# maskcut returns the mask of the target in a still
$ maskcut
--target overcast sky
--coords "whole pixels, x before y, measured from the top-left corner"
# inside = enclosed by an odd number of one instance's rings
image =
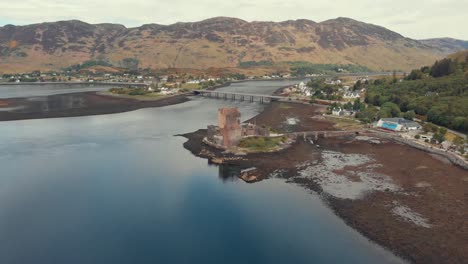
[[[115,0],[111,1],[95,0],[0,0],[0,25],[11,24],[21,25],[34,23],[76,19],[91,23],[99,23],[106,22],[123,24],[128,27],[140,26],[147,23],[170,24],[177,22],[191,22],[217,16],[237,17],[249,21],[282,21],[292,19],[308,19],[318,22],[337,17],[348,17],[365,22],[380,25],[397,32],[408,37],[417,39],[439,37],[450,37],[468,40],[468,0],[427,0],[423,1],[403,0],[248,0],[151,0]]]

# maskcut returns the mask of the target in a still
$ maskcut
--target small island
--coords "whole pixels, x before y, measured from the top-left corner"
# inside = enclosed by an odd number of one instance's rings
[[[253,167],[253,164],[259,164],[252,161],[252,155],[263,155],[282,151],[292,146],[295,141],[296,136],[276,133],[270,128],[266,126],[259,126],[253,122],[240,123],[241,114],[237,108],[222,108],[218,110],[218,126],[213,125],[209,125],[206,130],[201,130],[190,135],[184,135],[191,139],[187,144],[193,143],[193,136],[199,138],[199,142],[207,148],[205,148],[196,143],[197,148],[187,147],[193,151],[196,151],[198,156],[207,158],[211,163],[223,166],[235,166],[238,170],[237,176],[246,182],[251,183],[264,179],[262,168]]]
[[[207,135],[203,140],[204,143],[213,147],[235,154],[240,154],[264,152],[275,152],[287,148],[293,143],[294,139],[283,134],[273,133],[267,126],[258,126],[255,124],[250,122],[243,124],[240,123],[241,114],[237,108],[222,108],[218,110],[218,126],[211,125],[207,127]]]

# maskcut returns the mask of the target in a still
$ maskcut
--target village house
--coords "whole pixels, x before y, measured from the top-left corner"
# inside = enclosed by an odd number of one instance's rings
[[[343,109],[340,107],[334,107],[332,110],[332,115],[337,116],[350,116],[354,115],[354,112]]]
[[[342,81],[338,79],[339,80],[334,80],[328,79],[324,82],[327,84],[334,85],[339,85],[343,82]]]
[[[340,107],[334,107],[332,110],[332,115],[339,116],[340,116],[340,114],[342,110]]]
[[[307,96],[311,96],[312,94],[312,93],[309,87],[307,87],[307,86],[304,82],[300,82],[300,83],[296,85],[297,89],[299,90],[302,95]]]
[[[360,95],[359,91],[349,91],[344,93],[343,98],[347,99],[351,99],[360,98]]]

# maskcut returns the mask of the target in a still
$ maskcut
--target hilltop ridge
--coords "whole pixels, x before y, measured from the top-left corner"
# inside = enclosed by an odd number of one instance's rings
[[[299,61],[321,64],[352,64],[365,66],[374,70],[407,70],[427,64],[441,57],[441,51],[420,41],[407,38],[383,27],[341,17],[320,22],[305,19],[291,20],[279,22],[257,21],[249,22],[238,18],[222,17],[216,17],[196,22],[179,22],[171,25],[147,24],[138,27],[128,28],[122,25],[109,23],[91,24],[77,20],[50,22],[21,26],[7,25],[0,28],[0,70],[5,72],[58,69],[93,59],[104,60],[119,67],[124,59],[135,59],[141,68],[184,68],[205,69],[211,67],[238,67],[241,62],[258,61],[268,61],[273,63]]]

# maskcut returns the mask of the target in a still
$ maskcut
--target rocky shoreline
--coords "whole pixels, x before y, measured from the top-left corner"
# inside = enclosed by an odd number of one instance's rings
[[[300,139],[289,148],[277,153],[258,153],[239,156],[223,152],[201,143],[206,131],[200,130],[193,133],[182,135],[188,139],[183,146],[197,156],[213,160],[225,167],[233,166],[241,169],[256,168],[257,181],[278,177],[286,179],[290,183],[302,186],[321,195],[322,199],[350,226],[377,243],[391,250],[396,254],[413,263],[464,263],[468,257],[468,200],[466,191],[468,187],[468,175],[464,169],[435,158],[423,151],[395,141],[389,138],[376,137],[372,134],[337,138],[320,138],[312,144],[308,141]],[[266,125],[278,131],[298,131],[327,129],[331,130],[336,129],[331,122],[314,118],[320,110],[315,106],[281,103],[276,102],[269,105],[264,111],[254,118],[259,125]],[[293,124],[287,122],[292,118],[298,121]]]

